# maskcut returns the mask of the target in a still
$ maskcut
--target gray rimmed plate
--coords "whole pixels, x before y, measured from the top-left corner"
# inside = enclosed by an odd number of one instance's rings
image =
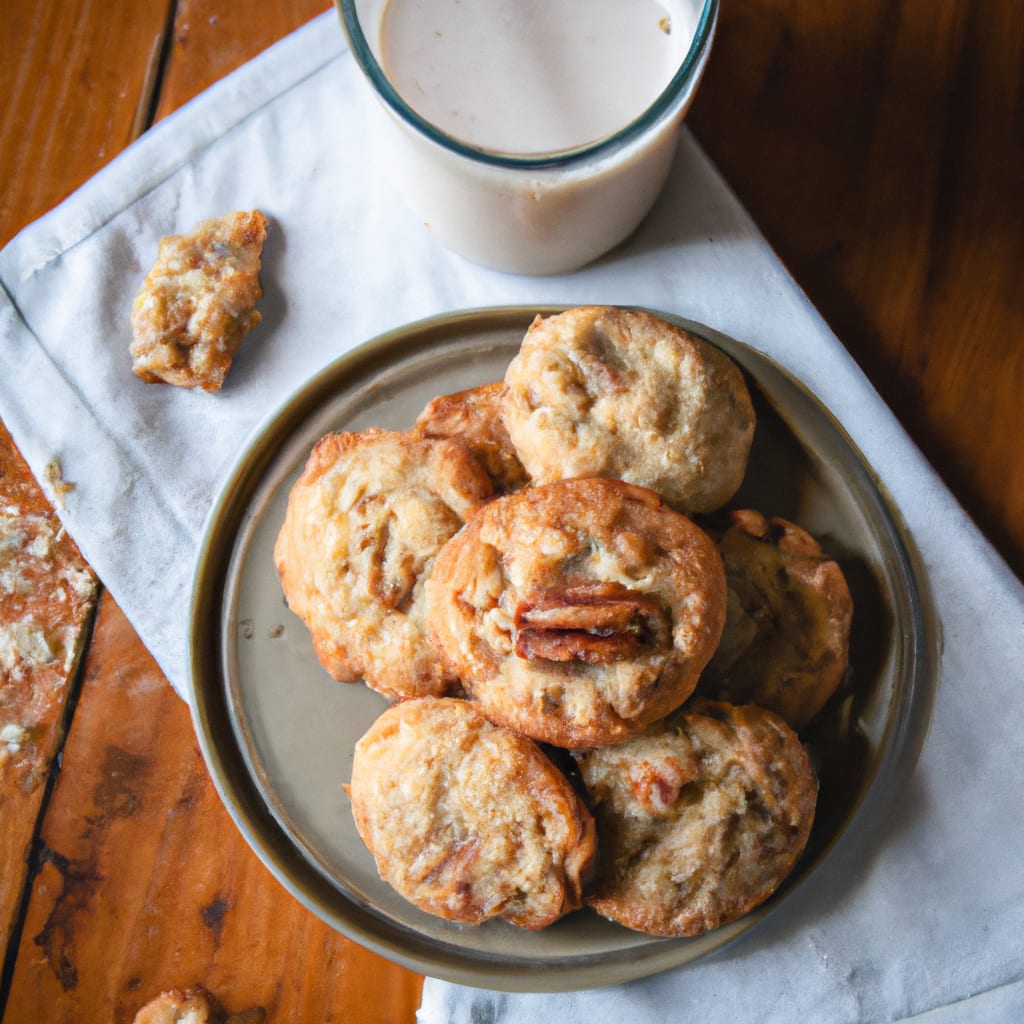
[[[795,520],[818,536],[847,574],[856,607],[849,679],[805,737],[818,766],[821,788],[815,827],[806,854],[779,893],[745,918],[696,938],[669,940],[636,934],[582,909],[542,932],[525,932],[497,920],[475,928],[446,922],[417,911],[378,878],[372,858],[357,835],[342,784],[349,780],[353,745],[387,704],[362,684],[337,684],[320,668],[304,625],[286,608],[271,555],[291,487],[315,441],[330,430],[407,429],[432,397],[501,378],[534,314],[556,311],[531,307],[472,310],[414,323],[373,339],[319,372],[277,411],[244,451],[210,513],[192,593],[190,661],[194,719],[202,751],[221,797],[247,841],[279,881],[318,916],[354,940],[416,971],[460,983],[507,990],[550,991],[595,987],[634,979],[693,961],[742,934],[786,898],[846,832],[865,799],[914,756],[930,706],[937,658],[935,630],[902,526],[866,462],[828,412],[807,390],[763,355],[702,325],[658,312],[722,348],[744,369],[754,397],[759,424],[746,481],[732,504]]]

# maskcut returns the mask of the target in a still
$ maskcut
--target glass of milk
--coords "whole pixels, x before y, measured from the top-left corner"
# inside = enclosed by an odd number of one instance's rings
[[[476,263],[513,273],[552,274],[570,271],[591,261],[630,235],[648,212],[667,178],[681,121],[691,103],[708,58],[718,14],[718,0],[336,0],[353,54],[375,94],[372,124],[378,165],[441,242]]]

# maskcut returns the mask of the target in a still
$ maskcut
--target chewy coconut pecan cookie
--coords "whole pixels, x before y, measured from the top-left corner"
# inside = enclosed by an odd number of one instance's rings
[[[741,372],[726,355],[696,336],[647,313],[593,305],[534,320],[506,373],[505,424],[521,461],[535,483],[544,483],[571,477],[600,476],[618,478],[653,489],[670,504],[686,513],[708,512],[723,506],[735,493],[744,476],[755,425],[753,406]]]
[[[498,916],[526,929],[541,929],[580,905],[584,878],[591,867],[595,849],[594,820],[565,777],[532,741],[489,723],[472,705],[460,699],[430,697],[400,702],[382,715],[357,744],[349,793],[357,829],[375,859],[381,877],[406,898],[426,912],[450,920],[474,925]]]
[[[514,449],[501,417],[505,388],[501,381],[487,384],[432,399],[417,419],[414,428],[414,433],[426,437],[459,437],[467,444],[491,476],[496,492],[507,493],[517,490],[529,482],[528,476]]]
[[[688,518],[668,507],[651,491],[615,480],[580,479],[527,488],[486,504],[440,552],[428,585],[428,628],[444,659],[478,707],[491,720],[529,736],[562,747],[591,746],[619,740],[675,709],[689,696],[719,639],[725,616],[725,579],[715,543]]]
[[[333,433],[319,440],[290,493],[285,521],[276,540],[274,561],[289,606],[308,626],[321,664],[338,680],[353,681],[361,677],[374,689],[391,698],[444,692],[450,679],[425,633],[424,586],[440,547],[461,527],[466,516],[491,494],[491,480],[460,441],[418,439],[405,434],[373,429],[358,433]]]
[[[758,707],[699,701],[620,744],[575,754],[595,814],[600,849],[596,880],[586,902],[601,914],[630,928],[662,936],[691,936],[739,918],[768,898],[791,871],[809,838],[818,788],[808,757],[796,734],[776,715]]]
[[[755,703],[779,713],[794,729],[800,730],[814,718],[839,686],[847,667],[853,604],[841,566],[827,556],[816,539],[798,525],[777,517],[770,519],[753,510],[741,510],[730,514],[731,524],[719,541],[728,583],[727,620],[722,640],[700,683],[702,694],[736,703]]]

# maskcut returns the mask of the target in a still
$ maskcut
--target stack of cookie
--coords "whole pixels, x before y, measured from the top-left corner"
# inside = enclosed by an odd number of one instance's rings
[[[433,400],[407,433],[378,430],[328,435],[318,443],[291,492],[274,559],[289,606],[305,621],[323,666],[339,681],[363,681],[393,703],[357,744],[349,792],[356,824],[384,879],[419,908],[444,918],[473,925],[498,916],[524,928],[542,928],[585,904],[625,926],[661,936],[693,935],[733,920],[768,898],[792,869],[809,839],[818,782],[798,733],[820,710],[845,674],[852,608],[843,573],[804,529],[750,510],[727,512],[723,529],[706,518],[727,506],[744,478],[755,427],[754,409],[740,369],[708,342],[645,312],[584,306],[533,322],[502,381]]]

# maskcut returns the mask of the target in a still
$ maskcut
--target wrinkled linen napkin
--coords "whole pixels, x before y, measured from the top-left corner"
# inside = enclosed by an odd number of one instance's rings
[[[224,476],[264,417],[313,372],[375,334],[425,316],[488,305],[605,303],[653,307],[706,323],[767,353],[819,394],[868,459],[905,519],[924,567],[944,643],[931,729],[916,767],[909,763],[891,800],[865,808],[835,851],[784,904],[744,938],[701,962],[625,986],[557,995],[496,994],[427,979],[420,1022],[651,1022],[925,1021],[929,1023],[1024,1021],[1023,729],[1024,591],[927,465],[841,345],[805,299],[693,139],[684,130],[670,183],[648,221],[627,244],[589,268],[563,277],[532,279],[483,270],[444,250],[381,181],[367,157],[364,92],[333,12],[327,12],[160,124],[62,205],[25,230],[0,255],[0,413],[37,476],[56,458],[68,483],[62,519],[180,694],[188,699],[186,615],[203,522]],[[254,207],[271,220],[264,256],[263,322],[244,343],[222,394],[212,395],[141,383],[131,372],[129,310],[161,237],[228,210]]]

